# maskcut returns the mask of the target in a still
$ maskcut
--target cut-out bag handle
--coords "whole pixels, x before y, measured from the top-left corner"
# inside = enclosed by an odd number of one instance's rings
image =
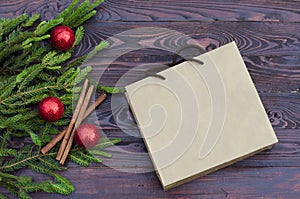
[[[192,44],[191,45],[187,45],[180,48],[175,52],[173,56],[172,63],[169,65],[166,66],[172,67],[184,61],[191,61],[196,62],[201,65],[205,64],[204,63],[203,61],[197,59],[191,58],[184,58],[182,61],[181,59],[178,63],[177,60],[178,56],[183,57],[179,55],[181,54],[180,53],[185,50],[189,48],[193,48],[198,49],[200,53],[199,55],[206,53],[206,52],[201,46]],[[149,69],[146,71],[144,73],[146,77],[153,76],[151,77],[156,77],[163,80],[167,79],[163,76],[157,73],[167,68],[163,67],[157,67],[155,68]],[[154,65],[157,66],[159,65]]]

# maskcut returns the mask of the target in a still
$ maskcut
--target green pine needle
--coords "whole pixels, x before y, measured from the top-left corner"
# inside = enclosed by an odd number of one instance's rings
[[[6,199],[8,198],[4,195],[0,193],[0,199]]]
[[[27,20],[27,21],[22,24],[23,29],[24,28],[28,28],[32,26],[36,21],[40,19],[40,14],[36,14],[32,16],[28,19]]]
[[[69,7],[52,20],[46,21],[40,21],[40,14],[36,14],[29,17],[25,14],[11,19],[1,18],[0,23],[0,185],[13,195],[20,198],[30,198],[30,193],[38,191],[49,193],[58,193],[68,195],[76,190],[70,181],[57,172],[68,168],[60,165],[55,159],[59,147],[53,147],[46,155],[39,152],[46,143],[63,128],[67,126],[72,115],[73,107],[73,101],[77,100],[81,89],[80,85],[92,70],[90,66],[84,68],[80,67],[83,62],[92,57],[98,52],[109,46],[109,42],[101,41],[91,52],[87,53],[76,59],[72,58],[72,54],[76,46],[80,44],[84,35],[83,23],[97,13],[94,9],[103,1],[97,0],[92,3],[88,0],[82,3],[78,0],[74,0]],[[101,138],[100,142],[95,149],[96,154],[73,145],[68,159],[82,166],[87,166],[92,162],[99,163],[103,161],[97,156],[112,157],[102,149],[119,143],[121,139],[117,138],[113,139]],[[51,29],[60,24],[68,25],[76,30],[74,46],[68,51],[60,51],[53,48],[50,44],[49,40]],[[37,107],[38,103],[48,96],[55,96],[61,99],[65,108],[65,112],[59,121],[52,123],[46,122],[39,117]],[[45,181],[37,181],[30,176],[20,176],[17,171],[24,168],[28,168],[35,172],[47,175],[53,179]],[[30,142],[18,150],[10,148],[9,143],[16,138],[21,139],[30,138]],[[115,93],[124,92],[123,88],[106,87],[90,81],[102,91],[109,93]],[[4,194],[0,194],[0,199],[7,198]],[[46,41],[43,46],[41,41]]]

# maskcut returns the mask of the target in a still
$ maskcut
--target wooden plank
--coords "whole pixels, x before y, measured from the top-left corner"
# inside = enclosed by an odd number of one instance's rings
[[[105,130],[106,136],[111,137],[118,137],[122,138],[122,142],[115,146],[104,149],[114,155],[112,159],[100,157],[98,157],[104,160],[102,164],[91,164],[91,167],[101,167],[106,166],[117,169],[122,170],[129,170],[136,169],[135,173],[136,172],[144,172],[153,171],[153,167],[148,155],[147,151],[138,131],[137,130],[137,135],[132,135],[132,131]],[[273,146],[273,148],[257,154],[247,159],[241,161],[231,166],[232,167],[300,167],[300,146],[299,129],[283,129],[275,128],[275,132],[278,138],[279,142]],[[79,167],[78,165],[68,162],[67,166],[70,168],[73,167]]]
[[[274,93],[279,92],[295,93],[299,92],[300,72],[300,59],[296,56],[243,56],[244,60],[250,74],[258,92]],[[132,55],[137,51],[127,54],[115,60],[112,58],[100,58],[102,54],[99,54],[100,57],[95,61],[88,62],[84,65],[93,65],[93,70],[90,74],[95,80],[99,80],[103,84],[109,86],[118,86],[122,87],[139,80],[145,78],[145,71],[165,65],[167,69],[167,66],[172,63],[172,55],[161,56],[157,55],[153,56],[144,54],[145,55]]]
[[[85,25],[86,31],[86,36],[84,41],[78,49],[78,54],[83,53],[101,40],[112,37],[109,41],[113,44],[109,51],[103,51],[104,56],[110,56],[123,55],[127,48],[132,48],[143,47],[168,50],[173,51],[180,47],[192,42],[191,38],[201,45],[205,50],[210,50],[232,41],[236,42],[243,56],[299,56],[300,42],[300,23],[273,23],[251,22],[153,22],[149,23],[145,22],[136,23],[130,22],[98,22],[92,21]],[[163,56],[162,51],[157,51],[154,53],[150,50],[144,51],[138,50],[144,55],[159,55]]]
[[[207,1],[188,0],[184,1],[176,0],[167,0],[162,4],[160,0],[148,1],[132,1],[128,0],[120,2],[116,0],[109,0],[104,3],[103,7],[98,8],[100,11],[96,17],[98,20],[107,21],[107,20],[114,21],[173,21],[261,21],[284,22],[298,22],[300,19],[298,9],[299,11],[299,2],[286,1],[284,2],[278,0],[274,1],[262,1],[256,0],[248,1],[244,0],[234,1],[227,0]]]
[[[238,162],[230,167],[244,168],[245,167],[300,167],[300,147],[299,130],[295,129],[275,129],[275,132],[279,140],[279,143],[275,144],[272,148],[257,154],[251,157]],[[131,137],[121,132],[114,131],[114,136],[117,135],[124,138],[125,137],[124,141],[117,145],[106,149],[108,151],[113,154],[113,158],[109,159],[103,158],[103,164],[91,164],[91,167],[101,167],[105,166],[117,169],[117,170],[128,171],[135,170],[136,173],[146,172],[153,171],[153,167],[150,159],[142,139],[138,139],[135,137]],[[67,165],[69,168],[74,167],[80,167],[72,163],[68,163]]]
[[[206,1],[188,0],[184,1],[174,0],[169,0],[162,2],[158,0],[148,1],[134,0],[136,1],[126,0],[122,1],[114,0],[106,0],[98,9],[98,13],[95,18],[101,21],[259,21],[282,22],[300,22],[300,17],[299,10],[300,6],[299,1],[286,1],[274,0],[265,1],[255,0],[249,1],[245,0],[233,1],[228,0]],[[30,0],[26,1],[22,0],[13,1],[5,0],[1,2],[0,17],[10,17],[24,13],[42,13],[42,18],[47,20],[55,16],[70,4],[71,0],[66,0],[62,1],[56,0],[50,2],[41,0]]]
[[[188,43],[191,37],[208,51],[232,41],[236,42],[243,56],[249,71],[259,92],[299,92],[300,62],[298,53],[300,49],[300,27],[298,24],[250,23],[226,23],[222,22],[214,23],[180,22],[164,23],[98,23],[91,22],[86,25],[86,36],[83,43],[77,49],[76,56],[91,50],[100,40],[110,37],[111,46],[109,49],[102,51],[94,58],[85,64],[96,66],[92,76],[101,77],[103,84],[112,85],[118,85],[123,86],[144,77],[143,72],[150,67],[154,67],[159,64],[170,64],[175,50]],[[151,26],[162,29],[157,32],[150,32],[134,31],[130,34],[123,33],[123,36],[115,35],[124,31],[130,31],[136,28],[142,28]],[[141,49],[130,52],[127,51],[141,47],[148,49]],[[181,33],[173,33],[177,31]]]
[[[275,129],[280,141],[271,149],[239,162],[233,165],[198,179],[192,182],[166,192],[163,192],[153,170],[150,160],[142,143],[134,143],[114,147],[108,150],[114,154],[113,159],[105,159],[103,164],[93,164],[87,168],[80,167],[76,165],[68,163],[68,170],[61,173],[66,177],[70,179],[77,189],[76,193],[72,194],[72,198],[81,197],[85,194],[87,198],[111,197],[124,194],[129,198],[136,191],[140,194],[149,197],[174,197],[184,190],[191,194],[201,197],[217,196],[221,194],[216,187],[221,187],[228,192],[229,196],[235,198],[239,193],[246,197],[259,197],[265,194],[270,197],[274,194],[279,194],[278,197],[285,193],[292,192],[291,197],[298,193],[299,189],[292,188],[298,186],[300,176],[294,174],[299,173],[299,155],[300,151],[299,138],[299,132],[297,129],[283,130]],[[38,181],[48,179],[46,176],[34,174],[28,170],[21,170],[18,174],[27,175],[34,175],[34,179]],[[34,197],[47,197],[44,193],[33,194]],[[234,192],[234,188],[238,184],[239,189]],[[50,195],[59,198],[63,196],[55,195]],[[266,188],[270,191],[263,192]],[[279,190],[273,190],[276,186]],[[5,191],[0,189],[0,193]],[[268,184],[264,181],[270,181]],[[200,186],[202,191],[198,190]],[[256,183],[263,183],[258,185]]]
[[[71,195],[72,198],[158,198],[185,198],[189,196],[193,198],[228,198],[257,198],[261,197],[276,198],[298,198],[300,193],[300,180],[300,167],[256,168],[226,168],[205,176],[199,178],[193,181],[168,191],[163,191],[157,178],[154,172],[138,174],[122,172],[107,168],[73,168],[63,172],[74,184],[76,188],[76,192]],[[47,194],[39,192],[32,194],[33,198],[49,198]],[[43,176],[38,175],[34,178],[38,180],[48,179]],[[66,198],[63,196],[54,194],[49,197],[56,198]],[[21,174],[30,174],[29,170],[23,170]]]
[[[267,113],[280,141],[273,148],[221,170],[167,192],[163,192],[156,176],[152,170],[152,165],[127,104],[123,95],[114,95],[114,102],[109,98],[97,111],[97,117],[89,118],[91,122],[99,122],[106,133],[110,137],[123,137],[123,142],[119,146],[107,149],[114,154],[114,158],[105,160],[103,164],[93,164],[88,168],[84,168],[68,163],[70,170],[61,173],[70,179],[75,184],[77,191],[70,196],[74,198],[215,198],[256,198],[260,197],[281,198],[299,198],[300,192],[300,161],[299,156],[300,150],[299,138],[300,116],[299,94],[300,62],[299,56],[300,48],[300,24],[295,22],[300,22],[299,1],[268,1],[252,0],[224,1],[218,0],[213,2],[190,0],[185,1],[169,0],[163,2],[156,0],[151,1],[129,0],[120,1],[114,0],[107,0],[100,8],[94,20],[85,25],[87,33],[83,42],[76,51],[77,56],[90,50],[101,40],[129,29],[147,27],[166,28],[176,30],[195,39],[208,51],[231,41],[236,41],[240,49],[256,87],[261,97]],[[105,70],[100,67],[93,70],[93,76],[100,78],[100,82],[106,85],[124,85],[142,77],[145,68],[135,68],[140,64],[147,64],[170,63],[172,53],[156,49],[160,47],[173,48],[184,44],[188,41],[186,37],[173,35],[170,31],[164,31],[159,34],[148,33],[129,35],[133,40],[147,45],[153,49],[135,51],[119,57],[115,63]],[[65,8],[72,0],[62,0],[46,1],[38,0],[18,1],[4,0],[0,4],[0,17],[11,17],[25,13],[41,13],[43,20],[51,19]],[[109,54],[106,50],[99,58],[100,63],[107,63],[111,56],[120,55],[125,51],[124,38],[112,39],[112,47]],[[31,195],[35,198],[65,198],[65,196],[53,194],[37,193]],[[42,175],[33,174],[35,179],[40,180],[48,178]],[[19,172],[22,174],[32,174],[32,172],[26,169]],[[130,173],[120,172],[124,169]],[[0,187],[0,192],[6,192]]]
[[[300,97],[299,92],[295,93],[259,93],[271,123],[275,129],[298,129],[300,126]],[[107,99],[97,110],[97,117],[94,116],[90,118],[91,123],[96,121],[94,120],[98,120],[101,127],[105,130],[120,130],[134,137],[139,134],[136,125],[135,121],[132,114],[129,109],[128,103],[124,95],[109,95]]]

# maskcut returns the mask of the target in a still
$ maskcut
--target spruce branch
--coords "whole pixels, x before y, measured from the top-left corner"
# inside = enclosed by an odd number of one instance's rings
[[[81,26],[79,26],[76,31],[75,34],[75,41],[73,47],[78,45],[81,41],[84,35],[84,28]]]
[[[108,42],[102,41],[90,52],[76,59],[72,58],[72,54],[76,46],[80,44],[84,35],[83,23],[95,14],[94,8],[100,4],[103,0],[97,0],[93,3],[87,0],[80,4],[78,0],[74,0],[69,7],[55,18],[48,21],[40,21],[40,15],[36,14],[29,17],[25,14],[11,19],[0,19],[0,139],[0,186],[4,187],[12,194],[20,198],[30,198],[29,192],[42,191],[49,193],[71,194],[75,189],[69,180],[56,172],[67,169],[54,160],[58,147],[54,147],[46,155],[39,153],[41,147],[59,132],[57,127],[66,125],[69,121],[72,114],[72,102],[77,99],[81,88],[77,84],[87,77],[92,68],[88,66],[84,68],[80,67],[83,62],[108,46]],[[65,106],[65,112],[61,120],[54,123],[47,123],[39,117],[36,106],[43,99],[48,96],[55,96],[60,98]],[[61,24],[67,25],[76,30],[74,45],[69,51],[56,51],[49,43],[50,32],[52,28]],[[90,163],[103,161],[95,154],[73,145],[69,159],[78,164],[86,166]],[[15,172],[23,168],[29,168],[34,171],[50,176],[52,180],[35,182],[31,176],[18,176]],[[111,155],[101,149],[119,143],[120,139],[103,139],[98,146],[102,156],[111,157]],[[31,139],[23,147],[17,150],[12,148],[11,144],[15,138],[22,139]],[[105,87],[97,84],[102,91],[117,92],[119,88]],[[0,194],[0,199],[6,197]]]
[[[41,22],[37,28],[34,32],[36,36],[41,36],[43,35],[51,29],[58,25],[59,25],[65,20],[62,18],[58,18],[51,20],[48,22],[44,22],[46,21]]]
[[[32,16],[24,22],[21,26],[21,27],[26,28],[28,28],[32,26],[36,21],[40,19],[40,14],[35,14]]]
[[[6,35],[8,34],[18,27],[18,25],[25,21],[28,17],[27,18],[27,14],[24,14],[20,16],[15,18],[10,19],[2,18],[0,21],[0,36],[3,37],[1,36]]]
[[[85,0],[85,1],[76,7],[74,6],[77,4],[71,4],[73,7],[67,11],[68,13],[68,15],[64,15],[65,20],[64,20],[63,24],[68,26],[72,28],[77,26],[81,24],[79,23],[83,23],[90,18],[96,13],[96,11],[92,11],[95,7],[99,6],[103,1],[104,0],[97,0],[93,3],[89,3],[91,2],[89,0]],[[74,2],[76,2],[75,0]]]
[[[77,4],[78,4],[79,0],[73,0],[69,6],[56,17],[59,18],[63,18],[67,17]]]

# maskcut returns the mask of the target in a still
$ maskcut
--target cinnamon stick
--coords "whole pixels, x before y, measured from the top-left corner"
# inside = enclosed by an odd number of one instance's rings
[[[46,145],[41,149],[41,153],[45,154],[50,150],[64,137],[65,133],[67,130],[67,128],[66,128],[58,134]]]
[[[98,106],[106,99],[107,95],[104,93],[100,95],[96,100],[86,111],[84,115],[84,119],[88,117],[87,116],[91,114],[96,108]]]
[[[70,135],[71,132],[77,119],[80,110],[85,97],[86,91],[88,84],[88,79],[86,79],[82,88],[82,90],[79,97],[77,105],[74,112],[73,116],[65,133],[64,136],[63,140],[56,157],[56,160],[60,160],[63,154],[65,148],[69,139]]]
[[[63,153],[62,157],[60,159],[60,164],[64,164],[67,157],[71,148],[73,142],[74,136],[74,134],[76,130],[84,119],[85,113],[87,111],[87,107],[90,101],[90,99],[92,95],[94,88],[94,87],[95,86],[91,85],[86,95],[78,116],[74,127],[70,136],[67,144]]]
[[[66,127],[65,129],[58,134],[46,145],[41,149],[41,153],[45,154],[55,146],[64,136],[67,129]],[[101,94],[93,104],[89,106],[85,113],[84,118],[85,119],[94,111],[97,106],[98,106],[106,99],[107,95],[104,93],[102,94]]]

